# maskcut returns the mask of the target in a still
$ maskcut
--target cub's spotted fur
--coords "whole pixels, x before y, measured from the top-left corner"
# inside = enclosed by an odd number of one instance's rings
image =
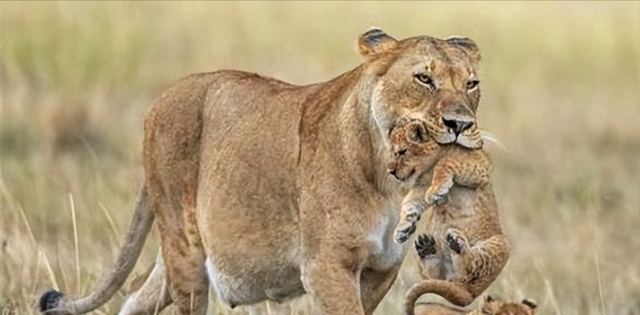
[[[396,229],[395,238],[397,242],[404,242],[413,231],[423,209],[434,206],[430,213],[427,233],[419,236],[415,244],[420,261],[421,275],[425,280],[410,289],[405,300],[405,309],[408,315],[412,313],[415,301],[424,293],[434,293],[442,296],[452,303],[461,306],[467,306],[494,281],[508,260],[510,249],[508,241],[501,231],[496,204],[490,180],[491,162],[483,150],[471,150],[455,145],[439,145],[429,137],[425,123],[419,120],[401,119],[392,132],[390,139],[395,158],[389,170],[399,179],[409,183],[410,191],[405,198],[400,221]],[[431,184],[423,195],[424,187]]]
[[[438,119],[428,119],[424,121],[402,117],[391,132],[390,138],[391,148],[394,155],[394,160],[389,167],[389,171],[397,178],[405,182],[411,188],[402,203],[402,214],[394,235],[395,241],[399,244],[407,240],[415,230],[416,224],[422,212],[428,207],[444,203],[448,192],[455,183],[459,185],[474,188],[485,187],[489,184],[492,165],[486,152],[479,150],[472,150],[456,145],[441,145],[429,137],[435,133],[429,132],[435,128],[431,124]],[[479,131],[474,128],[470,128],[466,139],[480,139]],[[481,140],[473,142],[482,144]],[[457,137],[460,138],[466,131]]]
[[[415,310],[415,315],[486,315],[535,315],[537,307],[535,301],[528,299],[523,300],[521,303],[511,303],[495,300],[490,296],[487,296],[487,298],[482,300],[478,307],[470,312],[454,309],[434,303],[424,303],[416,305]]]

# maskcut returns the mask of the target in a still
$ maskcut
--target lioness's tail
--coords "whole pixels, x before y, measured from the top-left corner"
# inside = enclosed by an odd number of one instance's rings
[[[122,248],[117,259],[115,266],[108,275],[101,280],[93,291],[88,295],[76,300],[71,300],[66,297],[60,292],[53,290],[48,291],[41,296],[39,305],[42,313],[49,314],[83,314],[91,311],[108,301],[123,284],[126,279],[131,272],[140,254],[155,217],[154,213],[148,204],[147,189],[144,185],[137,201],[133,216],[125,243]]]
[[[468,306],[475,298],[459,283],[443,280],[424,280],[410,288],[405,297],[404,305],[405,309],[405,315],[414,315],[414,305],[418,298],[424,294],[428,293],[432,293],[440,295],[450,302],[458,306]]]

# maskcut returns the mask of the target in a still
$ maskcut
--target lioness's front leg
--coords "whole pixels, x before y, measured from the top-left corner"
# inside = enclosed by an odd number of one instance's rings
[[[338,261],[331,261],[322,257],[317,257],[304,266],[302,272],[302,280],[305,290],[312,295],[315,304],[323,315],[363,315],[364,311],[360,300],[359,287],[359,270],[355,270]]]
[[[384,271],[368,269],[364,269],[361,274],[361,298],[363,307],[367,315],[373,314],[375,309],[389,290],[397,277],[400,268],[400,264]]]
[[[318,231],[306,239],[309,257],[301,267],[301,278],[305,291],[311,295],[320,314],[327,315],[364,315],[364,310],[361,302],[360,289],[361,271],[371,250],[367,245],[365,236],[346,228],[361,219],[356,215],[346,219],[340,214],[336,213],[322,228],[320,234]],[[342,214],[353,214],[353,212],[347,212]],[[345,223],[353,220],[350,225]]]

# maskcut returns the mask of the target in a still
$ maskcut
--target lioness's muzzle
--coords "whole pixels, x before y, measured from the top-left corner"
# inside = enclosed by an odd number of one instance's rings
[[[444,125],[452,129],[456,136],[460,134],[466,130],[472,127],[474,123],[473,121],[469,121],[455,120],[456,119],[451,120],[445,119],[447,118],[442,118]]]

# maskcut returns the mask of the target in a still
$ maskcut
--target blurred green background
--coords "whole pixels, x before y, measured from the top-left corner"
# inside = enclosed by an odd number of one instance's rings
[[[44,290],[55,286],[73,297],[88,292],[113,262],[122,241],[143,176],[141,164],[142,119],[154,98],[173,82],[191,73],[231,68],[255,72],[298,84],[324,81],[356,67],[362,61],[354,48],[357,37],[374,24],[398,39],[419,35],[442,37],[459,34],[474,39],[483,53],[480,72],[483,92],[478,118],[480,127],[492,133],[502,144],[488,147],[495,163],[494,185],[501,210],[502,225],[516,246],[510,262],[488,292],[511,301],[529,297],[538,301],[540,314],[640,314],[640,2],[334,2],[216,3],[150,2],[4,2],[0,3],[0,245],[0,309],[3,314],[36,314],[35,301]],[[398,314],[405,290],[419,279],[411,254],[394,286],[375,314]],[[309,304],[304,298],[283,307],[271,303],[233,311],[237,313],[301,313]],[[153,234],[135,271],[140,274],[153,260],[159,239]],[[127,286],[96,314],[115,314],[128,291]],[[210,314],[229,313],[224,305],[211,307]],[[443,301],[437,297],[425,296],[425,300]],[[78,241],[73,240],[76,222]]]

